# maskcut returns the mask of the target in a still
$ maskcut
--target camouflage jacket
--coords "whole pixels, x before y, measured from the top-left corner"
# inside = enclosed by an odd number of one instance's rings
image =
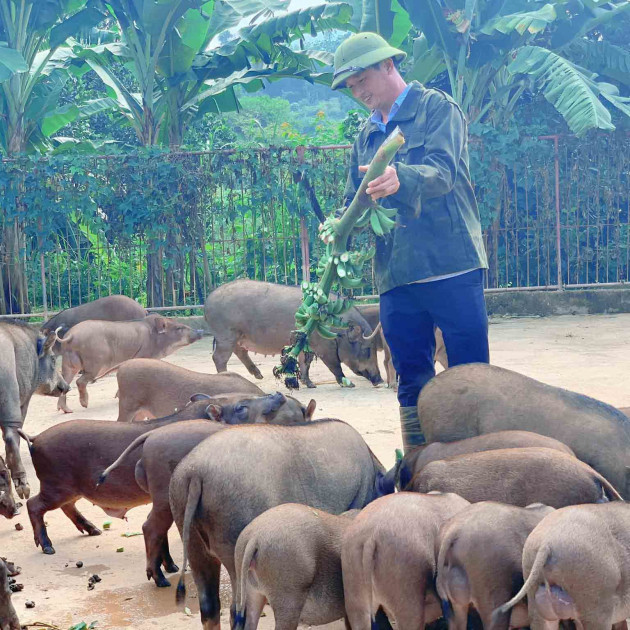
[[[397,224],[390,234],[377,239],[375,264],[379,293],[420,280],[488,266],[482,238],[479,214],[469,175],[467,125],[463,112],[451,97],[440,91],[426,88],[414,81],[410,90],[396,113],[386,125],[387,133],[383,133],[374,122],[368,121],[359,133],[352,150],[349,174],[344,194],[346,207],[353,198],[363,176],[357,166],[369,164],[381,143],[399,125],[406,141],[391,163],[396,168],[400,184],[399,192],[378,201],[385,207],[398,209]]]

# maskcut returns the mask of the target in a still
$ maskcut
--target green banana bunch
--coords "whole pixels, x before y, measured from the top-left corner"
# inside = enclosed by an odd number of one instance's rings
[[[338,233],[336,227],[339,222],[339,219],[333,215],[330,215],[319,228],[321,238],[326,239],[328,243],[334,243],[336,237]]]
[[[390,209],[374,204],[365,210],[357,222],[356,227],[361,228],[365,227],[369,224],[373,232],[378,236],[383,236],[391,231],[394,227],[396,223],[394,218],[397,213],[397,209]]]

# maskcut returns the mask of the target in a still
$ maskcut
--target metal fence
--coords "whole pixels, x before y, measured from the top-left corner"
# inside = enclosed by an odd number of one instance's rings
[[[155,309],[201,305],[210,290],[239,276],[295,285],[307,274],[313,278],[322,247],[316,236],[320,218],[340,205],[346,174],[348,147],[311,148],[182,153],[55,159],[24,163],[3,162],[0,183],[3,213],[0,252],[0,280],[5,288],[0,312],[55,311],[113,293],[124,293]],[[599,135],[583,141],[555,136],[540,138],[536,149],[515,164],[485,159],[483,171],[479,150],[471,154],[471,171],[476,184],[489,260],[486,287],[495,290],[524,290],[538,287],[553,288],[627,282],[630,266],[630,138],[620,135]],[[368,273],[364,294],[375,292],[373,277]]]

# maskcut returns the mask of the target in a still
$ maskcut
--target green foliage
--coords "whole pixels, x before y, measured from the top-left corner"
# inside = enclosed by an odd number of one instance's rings
[[[624,81],[627,67],[627,51],[606,39],[605,34],[611,24],[626,17],[630,10],[630,0],[573,4],[569,8],[564,0],[553,2],[494,2],[490,0],[468,0],[464,2],[435,0],[362,0],[364,20],[370,20],[385,37],[406,47],[410,57],[404,67],[407,78],[430,82],[445,72],[448,82],[448,89],[472,122],[490,122],[498,128],[507,128],[523,95],[529,91],[543,94],[577,134],[584,134],[590,129],[610,130],[614,128],[608,107],[630,118],[630,101],[614,86],[598,79],[594,71],[610,66],[612,71],[602,73],[618,81]],[[409,36],[401,40],[392,28],[392,16],[405,14],[418,32],[405,28]],[[579,67],[576,57],[592,66]]]

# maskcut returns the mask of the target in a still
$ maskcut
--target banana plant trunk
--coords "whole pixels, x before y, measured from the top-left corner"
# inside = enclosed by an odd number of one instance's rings
[[[328,298],[335,282],[342,288],[358,288],[361,284],[360,276],[365,259],[365,253],[348,251],[348,243],[354,229],[369,223],[376,234],[382,236],[394,226],[395,222],[385,213],[392,212],[378,207],[366,191],[369,183],[384,173],[386,168],[405,140],[398,126],[381,146],[370,163],[366,173],[352,201],[340,219],[330,218],[323,224],[322,235],[327,237],[328,241],[325,264],[320,264],[321,278],[318,284],[305,281],[302,285],[304,300],[296,314],[296,327],[293,344],[283,349],[280,365],[274,368],[274,375],[278,378],[284,377],[284,382],[288,389],[299,389],[299,371],[298,358],[301,352],[310,352],[309,341],[310,335],[316,332],[325,338],[334,338],[335,334],[327,327],[327,322],[334,326],[344,325],[337,317],[351,306],[351,302],[340,297],[333,301]]]
[[[26,313],[31,311],[31,306],[28,298],[27,283],[27,278],[24,255],[25,237],[21,224],[17,218],[13,221],[4,222],[0,231],[2,238],[0,250],[0,261],[3,297],[0,301],[0,314]],[[12,107],[9,113],[8,136],[7,148],[9,158],[19,155],[25,150],[25,132],[23,122],[23,114]],[[22,184],[16,176],[19,171],[15,170],[12,184],[16,189],[16,204],[21,205],[19,193],[22,188]]]

